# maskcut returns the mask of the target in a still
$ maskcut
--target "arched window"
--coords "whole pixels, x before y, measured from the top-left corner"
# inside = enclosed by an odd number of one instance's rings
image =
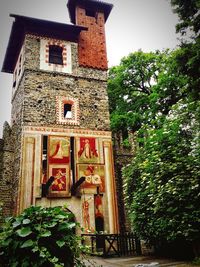
[[[49,63],[63,65],[63,48],[57,45],[50,45],[49,48]]]

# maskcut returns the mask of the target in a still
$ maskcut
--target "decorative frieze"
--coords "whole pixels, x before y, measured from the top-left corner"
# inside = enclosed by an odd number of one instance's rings
[[[110,131],[97,131],[86,129],[75,129],[59,128],[55,126],[53,127],[28,126],[24,126],[23,129],[23,133],[31,133],[40,134],[44,134],[48,135],[53,133],[54,135],[58,134],[59,135],[65,135],[74,136],[72,135],[79,136],[90,136],[97,137],[102,136],[102,137],[111,139],[111,135],[112,136]]]

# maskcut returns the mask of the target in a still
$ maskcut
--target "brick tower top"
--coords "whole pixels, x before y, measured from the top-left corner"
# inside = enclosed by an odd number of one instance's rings
[[[78,54],[79,52],[79,65],[85,67],[97,68],[98,69],[107,70],[108,66],[107,61],[106,45],[105,34],[105,23],[114,5],[95,0],[68,0],[67,6],[69,11],[71,22],[75,24],[75,25],[87,27],[89,30],[80,32]]]

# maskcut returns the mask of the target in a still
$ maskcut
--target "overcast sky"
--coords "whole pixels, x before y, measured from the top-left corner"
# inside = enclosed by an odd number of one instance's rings
[[[108,56],[109,66],[111,66],[119,64],[122,57],[126,56],[130,53],[141,49],[146,52],[165,49],[166,48],[174,48],[178,45],[177,36],[175,33],[175,26],[178,20],[176,14],[173,14],[169,0],[103,0],[106,2],[114,4],[114,7],[107,21],[106,27],[107,52]],[[0,70],[2,67],[3,61],[5,54],[13,20],[13,18],[9,17],[9,14],[16,14],[65,23],[70,24],[67,7],[66,6],[67,0],[0,0]],[[1,138],[4,121],[8,121],[10,124],[12,80],[12,74],[1,73],[0,74],[0,136]]]

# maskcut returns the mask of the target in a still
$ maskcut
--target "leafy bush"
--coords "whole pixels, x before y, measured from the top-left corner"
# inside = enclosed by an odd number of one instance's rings
[[[199,267],[200,263],[200,257],[196,257],[193,261],[192,263],[195,265],[198,265]]]
[[[75,228],[80,226],[75,222],[73,214],[64,208],[58,207],[51,208],[34,207],[30,207],[17,217],[12,217],[7,219],[2,231],[0,234],[0,262],[3,266],[20,267],[32,266],[51,267],[59,267],[64,266],[68,267],[75,266],[85,266],[81,261],[80,256],[83,248],[80,244],[80,238],[75,235]]]

